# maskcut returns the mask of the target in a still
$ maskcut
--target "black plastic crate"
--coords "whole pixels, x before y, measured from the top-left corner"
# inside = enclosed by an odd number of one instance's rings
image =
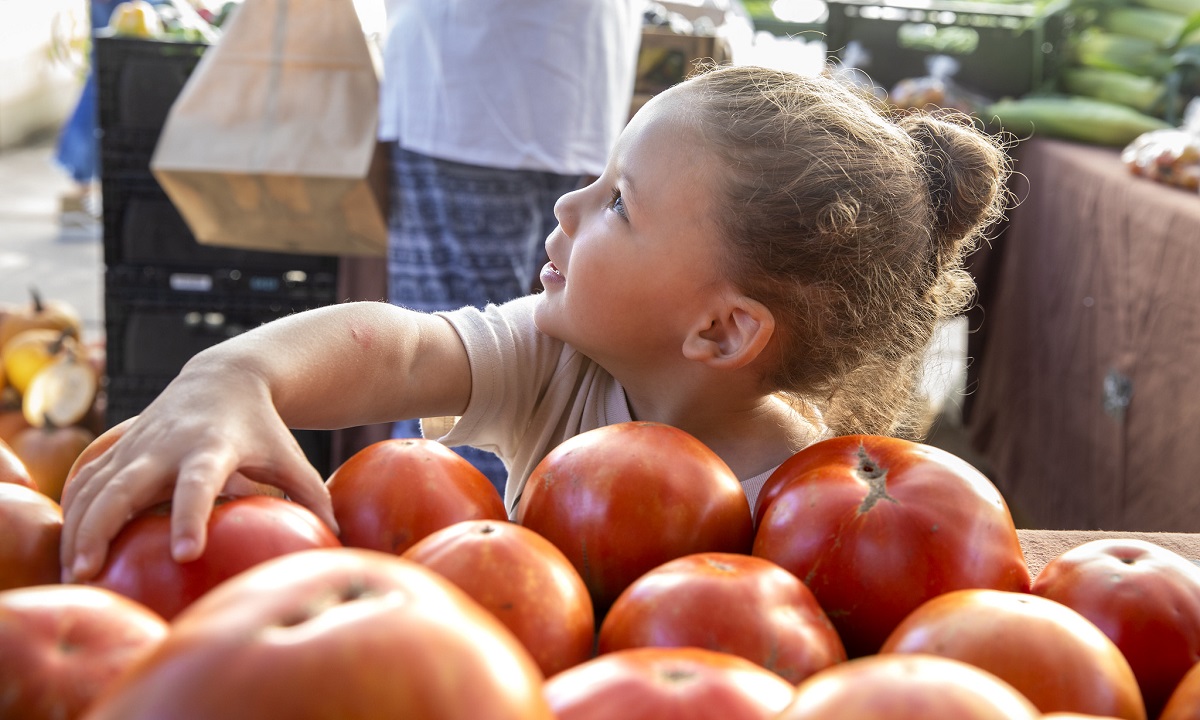
[[[109,375],[106,383],[107,407],[105,420],[108,428],[142,412],[165,388],[172,377],[160,376],[139,376]],[[324,478],[332,473],[332,431],[310,430],[292,430],[293,434],[310,462]]]
[[[106,265],[159,265],[238,270],[271,269],[286,272],[295,270],[336,275],[338,257],[250,250],[198,243],[186,222],[151,174],[131,168],[124,172],[116,170],[106,154],[102,178],[104,257]]]
[[[276,306],[260,307],[251,305],[214,302],[215,298],[211,297],[192,302],[183,302],[177,297],[158,302],[142,301],[106,294],[105,304],[106,354],[108,373],[117,375],[173,377],[193,355],[228,339],[290,312]]]
[[[107,268],[105,274],[105,296],[126,305],[181,305],[198,308],[217,309],[246,307],[274,312],[293,312],[332,304],[338,301],[336,267],[283,266],[275,268],[198,268],[191,266],[142,265],[114,265]]]
[[[335,302],[336,276],[310,281],[303,271],[290,271],[282,275],[267,274],[233,277],[239,271],[230,271],[224,276],[187,269],[171,270],[166,268],[122,266],[106,270],[104,301],[107,359],[110,372],[120,375],[175,375],[188,359],[201,350],[274,319]]]
[[[900,80],[928,76],[927,58],[934,55],[947,55],[958,61],[958,70],[952,79],[963,87],[994,100],[1025,95],[1029,92],[1052,89],[1063,57],[1067,31],[1073,19],[1064,0],[1048,4],[971,2],[964,0],[901,0],[882,2],[867,0],[829,0],[826,27],[826,45],[829,56],[844,61],[848,45],[856,41],[869,59],[860,67],[875,83],[890,92]]]
[[[100,134],[98,139],[100,151],[100,172],[102,176],[151,176],[150,162],[160,134],[160,128],[115,128]]]
[[[208,46],[202,43],[173,42],[123,37],[96,37],[94,43],[98,98],[98,127],[104,133],[117,129],[143,129],[152,131],[155,136],[160,132],[170,109]]]

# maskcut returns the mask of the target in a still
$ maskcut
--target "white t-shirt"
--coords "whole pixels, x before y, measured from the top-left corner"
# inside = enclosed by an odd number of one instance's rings
[[[454,419],[425,419],[422,424],[424,435],[449,445],[470,445],[497,453],[510,471],[504,499],[511,516],[525,483],[535,466],[557,445],[571,437],[596,428],[632,420],[624,389],[605,369],[571,347],[540,332],[532,320],[537,296],[525,296],[499,306],[489,304],[483,311],[473,307],[438,314],[447,319],[463,340],[469,359],[472,376],[472,390],[468,407],[455,424]],[[771,471],[741,481],[751,507]]]
[[[398,140],[401,147],[433,157],[487,167],[546,171],[561,174],[601,174],[614,142],[629,117],[645,0],[387,0],[388,30],[383,51],[384,75],[380,93],[380,140]]]

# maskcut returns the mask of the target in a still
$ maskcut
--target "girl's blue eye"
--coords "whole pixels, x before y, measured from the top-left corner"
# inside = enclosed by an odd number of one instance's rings
[[[623,218],[627,219],[625,206],[619,188],[614,187],[607,207],[615,212]]]

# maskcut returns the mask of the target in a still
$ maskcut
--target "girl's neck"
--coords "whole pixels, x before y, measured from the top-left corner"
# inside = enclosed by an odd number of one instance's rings
[[[674,398],[660,389],[654,393],[639,393],[636,388],[625,387],[633,419],[666,423],[687,431],[705,444],[722,458],[740,479],[745,480],[772,469],[796,452],[821,438],[825,429],[816,427],[780,398],[772,395],[731,396],[716,389],[710,392],[684,393]]]

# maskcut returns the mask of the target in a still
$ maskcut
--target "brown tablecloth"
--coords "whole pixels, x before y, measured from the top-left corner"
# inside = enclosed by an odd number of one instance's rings
[[[1200,532],[1200,196],[1131,175],[1119,161],[1119,150],[1035,138],[1016,147],[1014,189],[1020,200],[1003,235],[972,258],[980,288],[980,308],[972,319],[970,387],[974,390],[964,414],[973,447],[981,454],[1021,526],[1038,528]]]

